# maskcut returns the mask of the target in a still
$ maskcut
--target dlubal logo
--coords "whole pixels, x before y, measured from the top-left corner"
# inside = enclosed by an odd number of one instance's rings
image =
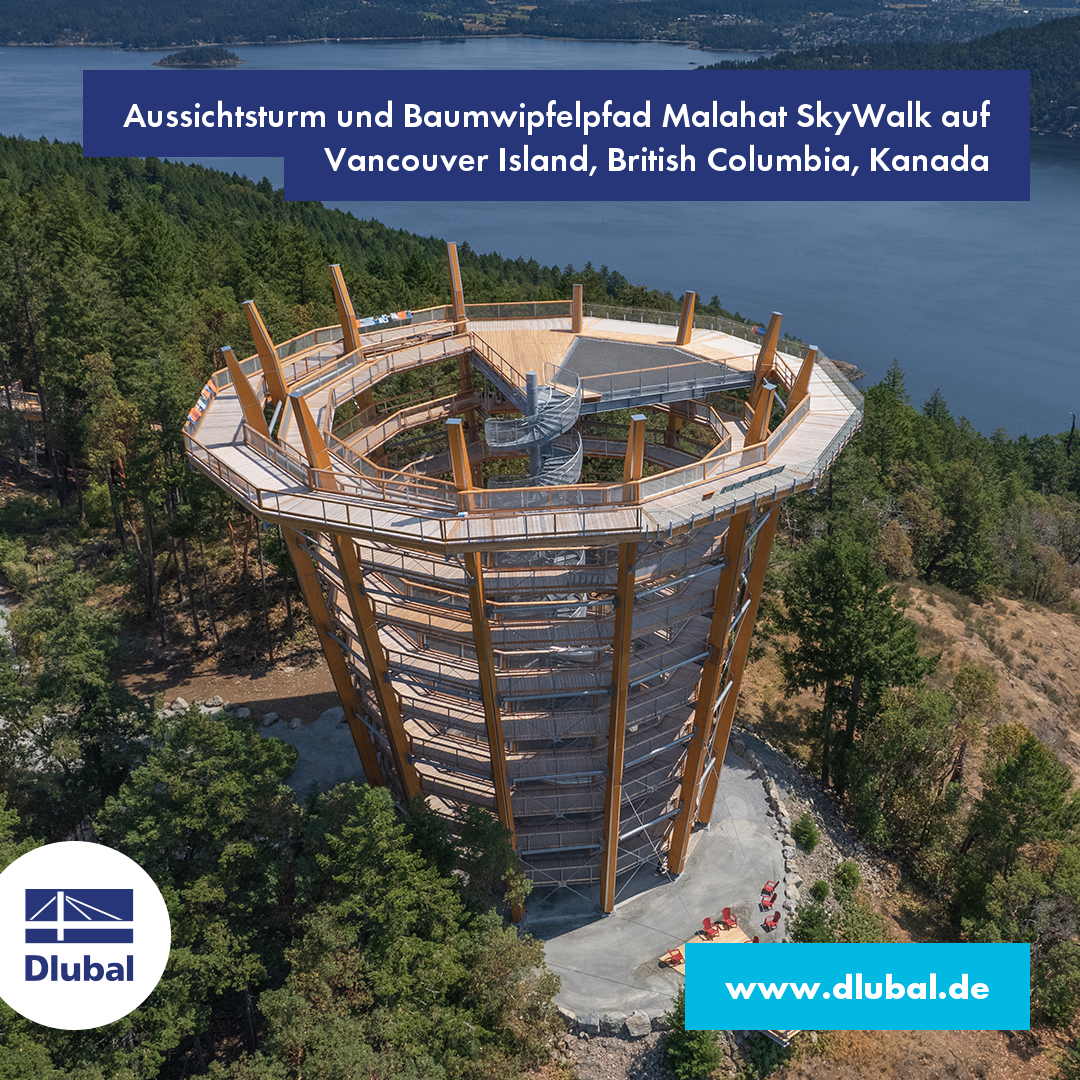
[[[13,1010],[42,1025],[70,1030],[98,1027],[122,1018],[141,1004],[159,982],[169,956],[171,931],[167,908],[155,883],[137,863],[111,848],[85,842],[65,842],[40,847],[20,857],[0,875],[0,996]]]

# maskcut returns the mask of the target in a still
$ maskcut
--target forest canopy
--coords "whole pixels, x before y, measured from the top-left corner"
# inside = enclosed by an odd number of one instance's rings
[[[1062,131],[1075,128],[1080,100],[1080,16],[1050,20],[1033,27],[1008,29],[972,41],[929,44],[898,41],[837,47],[830,46],[760,59],[748,67],[753,70],[1029,70],[1031,77],[1031,128],[1040,131]],[[708,66],[705,70],[746,70],[747,66],[727,61]]]
[[[196,68],[235,66],[243,62],[235,52],[219,46],[202,46],[182,50],[171,54],[155,62],[155,66],[167,67]]]
[[[1023,11],[964,6],[917,8],[889,5],[877,0],[840,0],[827,11],[807,0],[647,0],[633,4],[613,2],[568,3],[563,0],[542,0],[536,5],[522,5],[510,0],[490,0],[481,6],[466,0],[352,0],[330,7],[320,0],[239,0],[226,6],[195,0],[169,6],[142,0],[122,5],[80,4],[67,0],[46,0],[30,5],[0,0],[0,42],[11,44],[115,44],[130,48],[171,48],[188,45],[401,38],[441,38],[516,34],[576,39],[692,41],[706,48],[763,50],[805,48],[823,43],[899,40],[926,41],[964,40],[1002,27],[1037,23],[1042,5],[1032,2]]]
[[[445,244],[310,203],[287,203],[269,182],[150,159],[84,159],[77,145],[0,138],[0,377],[41,395],[43,461],[28,462],[25,427],[3,409],[0,455],[44,490],[0,502],[0,573],[20,598],[0,660],[0,862],[39,842],[91,834],[131,855],[159,877],[177,932],[171,975],[138,1013],[101,1033],[42,1032],[0,1007],[0,1053],[26,1063],[27,1078],[208,1075],[243,1080],[361,1076],[512,1079],[549,1055],[555,985],[536,942],[519,938],[477,895],[487,872],[474,850],[499,844],[499,823],[482,809],[468,825],[485,843],[453,838],[418,806],[404,825],[384,792],[344,787],[300,802],[284,784],[294,752],[238,718],[207,718],[198,709],[165,718],[113,679],[125,619],[193,650],[213,634],[219,650],[240,640],[249,663],[292,633],[293,615],[273,620],[259,595],[289,600],[290,561],[236,504],[185,463],[179,437],[184,418],[227,343],[242,357],[254,351],[240,303],[254,297],[275,340],[337,321],[326,265],[340,263],[359,315],[448,302]],[[1080,909],[1080,804],[1069,771],[1026,726],[1003,722],[993,682],[976,664],[941,673],[905,616],[902,587],[915,581],[975,606],[1004,593],[1070,616],[1080,578],[1080,442],[1072,431],[1017,438],[978,432],[938,394],[913,404],[898,362],[865,395],[865,424],[816,490],[785,503],[781,544],[765,605],[786,690],[820,694],[806,729],[813,762],[865,842],[902,864],[943,909],[953,938],[1031,943],[1036,1012],[1051,1023],[1069,1024],[1080,1002],[1080,959],[1073,936]],[[465,293],[471,301],[563,299],[581,281],[586,302],[678,310],[678,301],[605,267],[576,269],[476,252],[459,246]],[[879,931],[855,902],[804,931],[849,941]],[[239,569],[220,591],[207,584],[215,552]],[[226,591],[243,616],[217,627]],[[724,313],[717,296],[703,310]],[[506,881],[504,863],[487,876]]]

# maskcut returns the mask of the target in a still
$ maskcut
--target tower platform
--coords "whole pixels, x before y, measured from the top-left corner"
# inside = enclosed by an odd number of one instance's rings
[[[612,909],[616,877],[649,862],[681,872],[693,826],[709,821],[781,500],[814,487],[861,422],[861,396],[815,348],[779,343],[780,315],[765,330],[694,318],[691,293],[676,326],[649,324],[641,312],[590,314],[580,299],[546,304],[465,305],[453,245],[449,246],[454,304],[398,316],[372,328],[357,319],[338,267],[331,268],[341,323],[274,344],[251,302],[246,309],[259,352],[216,372],[189,416],[183,437],[192,462],[262,520],[282,527],[369,782],[389,784],[403,806],[416,794],[450,817],[472,802],[489,807],[510,830],[520,859],[535,882],[598,889],[601,908]]]

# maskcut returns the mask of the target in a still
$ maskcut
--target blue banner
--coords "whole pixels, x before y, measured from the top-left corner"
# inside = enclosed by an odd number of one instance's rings
[[[1029,78],[1023,71],[745,72],[571,71],[159,71],[88,71],[84,73],[84,152],[87,156],[284,157],[287,197],[292,200],[1028,200]]]
[[[965,1030],[1028,1029],[1030,1025],[1030,951],[1028,945],[1004,944],[841,944],[789,944],[767,948],[723,946],[712,943],[692,943],[686,947],[686,1025],[687,1029],[832,1030]]]

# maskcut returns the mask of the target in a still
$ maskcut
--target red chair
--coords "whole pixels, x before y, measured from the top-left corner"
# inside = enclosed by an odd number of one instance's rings
[[[770,895],[774,894],[779,882],[777,881],[767,881],[762,890],[762,895]]]
[[[771,910],[776,900],[776,893],[774,893],[763,895],[760,902],[762,910]]]
[[[755,935],[752,939],[752,943],[760,943],[760,939],[759,936]]]
[[[723,923],[726,931],[738,926],[737,918],[731,911],[730,907],[725,907],[721,914],[721,920]]]
[[[775,912],[765,919],[763,925],[767,932],[771,932],[776,928],[780,919],[780,912]]]
[[[679,948],[674,950],[669,950],[665,958],[665,962],[672,966],[676,966],[684,963],[684,957],[682,952]]]
[[[703,921],[703,932],[707,939],[712,940],[719,934],[719,927],[712,923],[711,918],[705,917]]]

